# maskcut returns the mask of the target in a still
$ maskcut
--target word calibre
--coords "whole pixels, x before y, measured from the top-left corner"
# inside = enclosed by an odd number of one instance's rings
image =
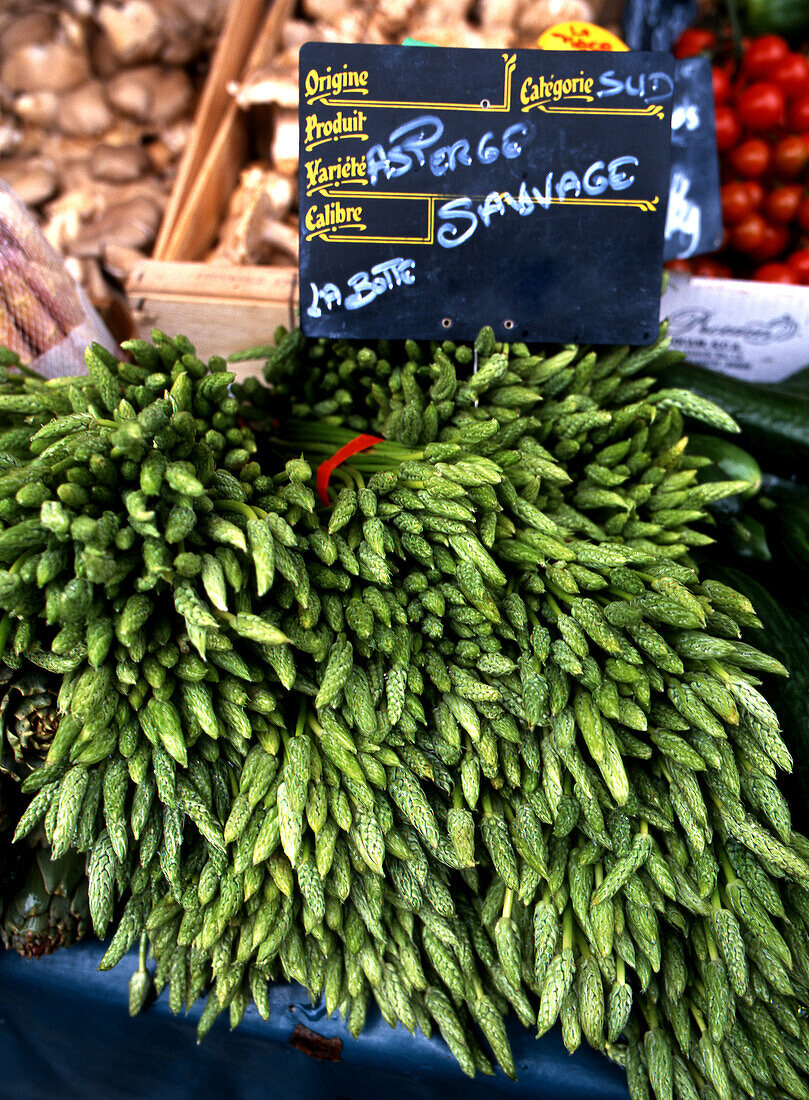
[[[330,311],[335,307],[343,306],[346,310],[357,310],[367,305],[383,293],[397,286],[414,284],[415,278],[414,272],[415,261],[411,259],[395,258],[377,264],[368,271],[359,271],[346,280],[352,292],[344,298],[340,289],[335,283],[326,283],[321,286],[311,282],[312,301],[307,310],[307,315],[316,319],[322,315],[321,305]]]
[[[311,232],[320,232],[329,228],[357,226],[362,227],[362,206],[345,206],[339,201],[326,203],[322,208],[316,202],[306,212],[304,218],[304,226]]]
[[[382,144],[373,145],[366,154],[367,171],[371,185],[375,185],[380,174],[389,179],[403,176],[415,166],[420,167],[427,165],[434,176],[439,177],[463,165],[470,166],[475,158],[481,164],[493,164],[501,155],[507,160],[515,159],[522,154],[524,145],[533,138],[535,131],[530,123],[521,121],[506,128],[498,141],[492,131],[486,132],[475,144],[462,137],[449,144],[438,145],[444,134],[444,124],[436,115],[421,115],[407,122],[390,133],[387,150]]]
[[[488,229],[494,214],[504,215],[508,207],[522,216],[530,215],[538,205],[547,210],[554,201],[564,202],[567,197],[597,197],[609,190],[618,192],[628,189],[636,180],[622,169],[640,164],[635,156],[619,156],[606,164],[599,160],[590,165],[581,175],[571,170],[565,171],[554,185],[554,171],[547,173],[544,193],[536,185],[529,190],[524,181],[516,198],[507,191],[493,191],[474,208],[472,198],[464,196],[453,199],[438,208],[437,214],[444,223],[438,230],[437,241],[445,248],[453,248],[462,244],[472,236],[481,222]]]

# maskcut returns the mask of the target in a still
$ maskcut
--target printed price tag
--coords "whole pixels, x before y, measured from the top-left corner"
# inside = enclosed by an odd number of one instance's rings
[[[736,280],[689,277],[677,274],[671,276],[667,290],[661,300],[661,318],[668,318],[672,346],[684,352],[692,362],[720,372],[755,381],[776,382],[809,365],[809,288]]]
[[[308,336],[471,339],[483,323],[491,324],[500,339],[645,344],[656,337],[669,166],[673,60],[669,54],[478,50],[310,43],[302,47],[300,63],[300,282],[302,327]]]

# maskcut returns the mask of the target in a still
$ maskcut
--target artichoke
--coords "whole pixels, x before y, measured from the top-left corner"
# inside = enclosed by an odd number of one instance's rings
[[[53,677],[38,669],[15,671],[7,667],[1,667],[0,675],[0,772],[19,783],[40,763],[44,761],[58,725],[57,697],[58,685]]]
[[[52,859],[42,829],[12,847],[11,837],[26,804],[20,785],[32,771],[43,763],[58,726],[57,694],[59,679],[29,665],[20,670],[0,667],[0,938],[4,945],[27,957],[37,957],[51,952],[80,938],[86,930],[89,914],[84,858],[71,853],[60,859]]]
[[[5,892],[0,920],[0,938],[5,946],[28,958],[38,957],[70,944],[85,934],[90,919],[84,858],[71,853],[56,860],[52,859],[44,843],[37,847],[26,846],[24,858],[19,861],[12,886]]]

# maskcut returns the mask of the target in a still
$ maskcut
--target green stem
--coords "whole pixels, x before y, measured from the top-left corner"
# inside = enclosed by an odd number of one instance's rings
[[[689,1001],[689,1007],[696,1023],[700,1029],[700,1033],[704,1034],[707,1029],[704,1017],[694,1003]]]
[[[144,932],[140,935],[139,950],[138,971],[146,971],[147,934]]]
[[[574,936],[573,913],[569,905],[565,911],[563,922],[563,950],[572,949],[574,942]]]
[[[217,510],[226,511],[242,515],[249,520],[259,518],[266,518],[266,514],[244,502],[224,499],[214,501]]]
[[[8,613],[4,613],[0,622],[0,656],[2,656],[12,628],[12,621],[10,616]]]
[[[559,615],[563,614],[562,610],[550,592],[546,592],[547,599],[551,606],[551,607],[555,614]],[[545,583],[549,586],[549,581]]]
[[[740,62],[742,55],[742,31],[738,8],[736,0],[727,0],[727,5],[733,43],[733,51],[737,63]]]
[[[719,958],[719,954],[713,937],[707,929],[705,930],[706,942],[708,947],[710,960],[716,962]]]
[[[513,889],[507,888],[504,899],[502,914],[503,918],[511,918],[513,903],[515,895]]]
[[[729,860],[724,846],[715,841],[715,855],[717,855],[719,863],[725,875],[727,884],[729,885],[739,880]]]
[[[304,700],[300,706],[296,726],[295,736],[297,737],[301,736],[306,720],[308,709],[306,702]]]
[[[18,360],[17,362],[13,364],[13,369],[17,371],[22,375],[41,382],[46,382],[47,380],[44,376],[29,366],[24,364]]]

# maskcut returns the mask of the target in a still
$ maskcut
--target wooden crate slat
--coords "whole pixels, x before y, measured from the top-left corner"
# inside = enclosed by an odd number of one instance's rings
[[[255,41],[266,0],[231,0],[226,20],[200,100],[190,141],[184,153],[154,250],[155,258],[170,259],[170,242],[176,224],[231,98],[227,90],[229,81],[239,78]]]
[[[279,323],[292,328],[297,322],[297,269],[293,267],[267,267],[147,260],[136,266],[127,282],[127,295],[142,318],[140,332],[147,337],[151,327],[159,327],[171,335],[182,332],[190,337],[203,359],[213,354],[228,355],[252,345],[268,342]],[[238,369],[249,374],[256,366],[248,364]]]

